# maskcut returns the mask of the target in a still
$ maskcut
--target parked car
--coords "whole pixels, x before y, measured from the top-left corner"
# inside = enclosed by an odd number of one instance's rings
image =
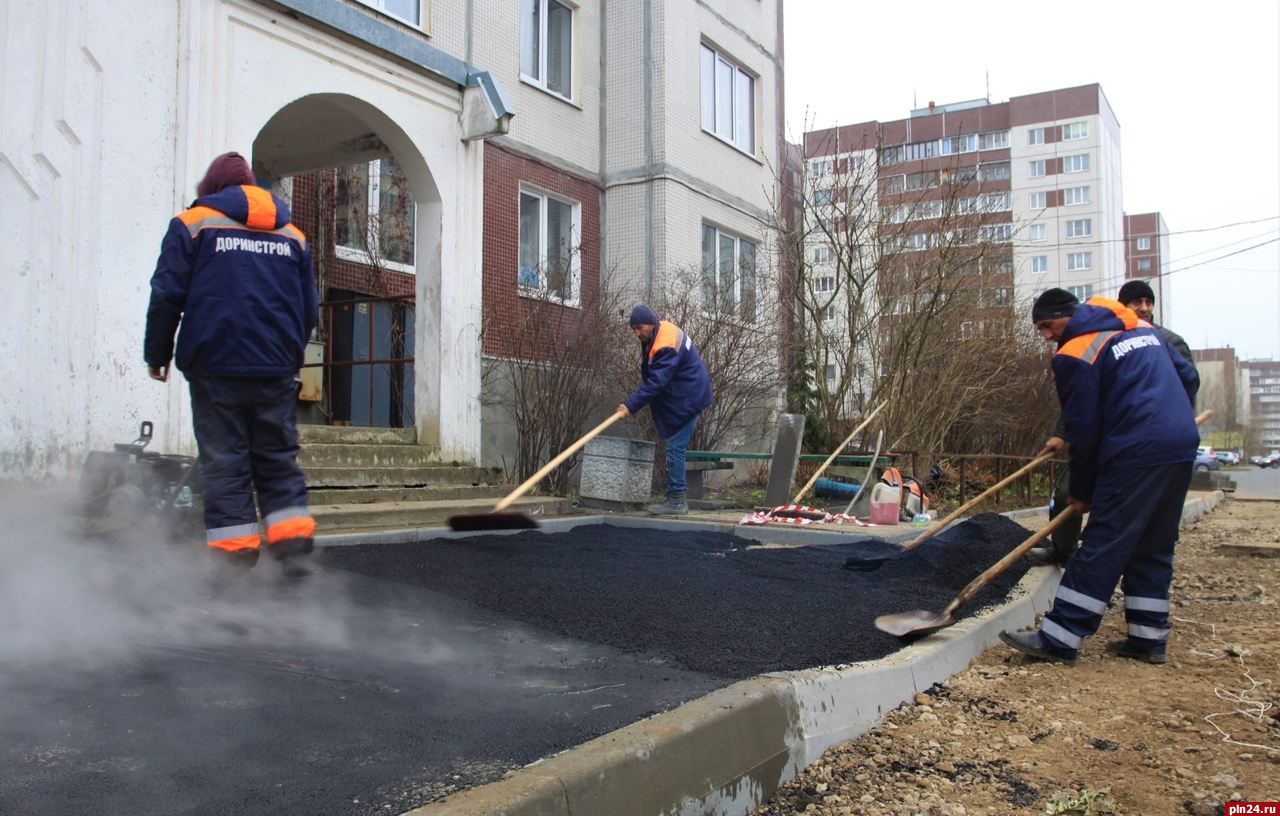
[[[1198,453],[1194,465],[1194,470],[1199,471],[1218,471],[1221,467],[1221,463],[1216,456],[1211,453]]]
[[[1222,465],[1234,465],[1239,464],[1239,456],[1235,452],[1226,450],[1217,450],[1213,453]]]
[[[1257,463],[1258,467],[1262,468],[1273,467],[1280,468],[1280,454],[1274,453],[1261,458]]]

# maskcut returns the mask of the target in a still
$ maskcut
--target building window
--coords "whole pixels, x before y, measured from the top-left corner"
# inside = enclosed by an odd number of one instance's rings
[[[1075,155],[1067,156],[1063,158],[1064,173],[1071,173],[1086,172],[1090,170],[1091,163],[1090,154],[1085,153]]]
[[[705,223],[702,228],[702,263],[704,306],[709,312],[736,314],[744,321],[754,321],[756,314],[756,247],[755,243],[721,231]]]
[[[828,305],[822,309],[821,316],[823,321],[830,321],[835,319],[836,313],[834,305]]]
[[[814,196],[814,206],[827,206],[833,203],[834,197],[834,191],[829,189],[815,191]]]
[[[816,287],[818,293],[830,293],[835,291],[835,276],[821,276],[816,279]]]
[[[1044,144],[1044,127],[1032,128],[1028,130],[1028,145],[1032,146]]]
[[[1090,236],[1092,234],[1091,229],[1091,219],[1075,219],[1066,222],[1066,236],[1069,238]]]
[[[1048,256],[1044,255],[1034,256],[1031,259],[1031,272],[1036,274],[1047,273],[1048,271]]]
[[[1087,270],[1092,268],[1092,252],[1078,252],[1076,253],[1068,253],[1067,258],[1067,267],[1069,271]]]
[[[941,145],[941,151],[942,155],[949,155],[969,152],[973,152],[976,148],[976,137],[972,134],[943,138]]]
[[[1042,242],[1047,240],[1047,228],[1045,224],[1032,224],[1029,228],[1029,240],[1033,242]]]
[[[1064,125],[1062,127],[1062,138],[1064,141],[1084,139],[1088,137],[1088,125],[1087,121],[1083,121]]]
[[[992,181],[1009,179],[1011,174],[1009,162],[998,162],[994,163],[985,163],[980,166],[980,177],[982,181]]]
[[[810,167],[810,175],[814,178],[819,178],[827,175],[831,173],[834,162],[830,159],[819,159],[817,160],[812,160]]]
[[[343,259],[412,274],[414,270],[416,209],[407,180],[394,158],[385,158],[336,170],[335,254]]]
[[[831,248],[826,246],[822,246],[814,248],[813,259],[814,263],[824,263],[830,261],[832,256]]]
[[[1013,229],[1012,224],[994,224],[992,225],[983,225],[980,229],[981,236],[986,240],[1000,242],[1012,240]]]
[[[1064,204],[1068,206],[1077,205],[1089,204],[1091,200],[1090,186],[1082,186],[1080,187],[1066,188],[1064,191]]]
[[[825,379],[829,381],[834,381],[836,378],[836,365],[826,365],[825,368]]]
[[[579,299],[580,269],[579,245],[581,209],[579,203],[561,199],[540,191],[522,189],[519,198],[519,284],[522,295],[542,297],[575,306]]]
[[[572,85],[574,50],[574,13],[571,7],[555,0],[522,0],[522,74],[524,78],[552,93],[568,99],[574,98]]]
[[[1146,237],[1141,237],[1137,239],[1137,249],[1141,251],[1146,251],[1150,250],[1150,238]]]
[[[1029,163],[1029,175],[1033,178],[1044,177],[1046,170],[1046,164],[1044,160],[1036,160]]]
[[[1093,296],[1093,284],[1083,284],[1085,285],[1067,287],[1068,291],[1081,302],[1084,302]]]
[[[979,139],[979,150],[991,150],[995,149],[1008,148],[1010,143],[1008,130],[980,134]]]
[[[745,152],[755,154],[755,79],[744,70],[705,44],[701,48],[701,85],[702,127]]]
[[[1151,268],[1151,263],[1150,259],[1139,259],[1137,263],[1137,270],[1141,272],[1150,272]]]
[[[1029,194],[1029,205],[1030,209],[1037,210],[1046,208],[1046,192],[1040,191],[1042,192],[1033,192]]]
[[[359,0],[364,4],[377,9],[388,15],[399,19],[421,28],[424,19],[423,10],[424,0]]]

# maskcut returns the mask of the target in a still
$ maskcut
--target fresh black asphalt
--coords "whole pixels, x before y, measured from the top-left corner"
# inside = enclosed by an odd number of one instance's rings
[[[593,526],[555,532],[323,548],[316,573],[301,582],[283,579],[266,560],[251,573],[226,579],[211,572],[208,553],[150,542],[110,543],[47,535],[37,511],[9,513],[0,596],[0,813],[347,814],[400,813],[761,672],[814,667],[882,657],[902,644],[872,627],[876,615],[919,608],[940,611],[971,578],[1021,542],[1027,531],[1001,516],[982,515],[865,574],[841,569],[856,533],[840,544],[786,548],[753,545],[726,534]],[[1026,569],[1018,563],[967,606],[967,614],[1001,598]]]

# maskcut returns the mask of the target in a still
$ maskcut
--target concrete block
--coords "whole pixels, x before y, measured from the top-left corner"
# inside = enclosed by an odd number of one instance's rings
[[[585,505],[600,507],[616,507],[645,502],[650,498],[656,449],[656,443],[630,439],[600,436],[589,441],[584,450],[579,493]]]

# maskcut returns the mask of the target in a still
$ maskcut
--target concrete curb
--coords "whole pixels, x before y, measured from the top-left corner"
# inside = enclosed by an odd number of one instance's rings
[[[829,748],[859,736],[882,722],[884,715],[916,695],[966,669],[972,659],[997,642],[1000,629],[1025,627],[1051,606],[1061,570],[1053,567],[1032,568],[1011,593],[1013,599],[1001,607],[985,610],[881,660],[826,668],[771,674],[745,680],[520,769],[495,782],[410,811],[406,816],[573,816],[577,814],[609,814],[613,816],[656,816],[660,814],[739,816],[749,813]],[[1224,499],[1218,491],[1188,500],[1183,511],[1183,524],[1198,520]],[[593,517],[543,523],[549,531],[600,521]],[[416,534],[399,542],[439,536],[434,531],[404,531]],[[803,530],[778,530],[785,538],[800,541]],[[706,528],[696,521],[663,525]],[[631,526],[654,526],[650,521],[637,519]],[[626,520],[612,517],[608,523],[619,524]]]

